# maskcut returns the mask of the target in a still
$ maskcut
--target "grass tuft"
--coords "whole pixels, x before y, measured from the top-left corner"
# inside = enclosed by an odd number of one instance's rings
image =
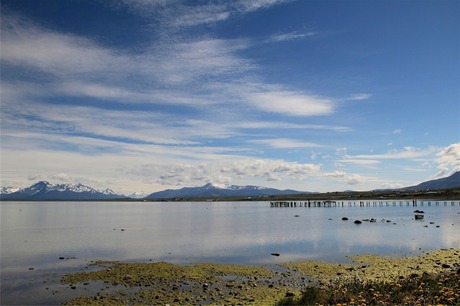
[[[356,280],[341,284],[332,285],[325,287],[308,287],[299,298],[289,297],[279,301],[275,306],[292,305],[401,305],[460,305],[460,274],[457,273],[435,275],[425,274],[421,276],[412,276],[392,282],[378,281],[363,282]]]

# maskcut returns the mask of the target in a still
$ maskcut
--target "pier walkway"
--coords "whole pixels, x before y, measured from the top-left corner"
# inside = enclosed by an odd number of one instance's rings
[[[307,200],[303,201],[271,201],[270,204],[271,207],[371,207],[398,206],[411,206],[415,207],[420,206],[460,206],[460,200],[450,200],[446,201],[442,200],[368,200],[354,201],[340,200],[336,201],[328,200],[319,200],[314,201]]]

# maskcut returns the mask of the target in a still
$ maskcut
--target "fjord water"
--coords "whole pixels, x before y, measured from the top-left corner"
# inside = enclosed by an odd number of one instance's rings
[[[269,202],[1,202],[1,304],[58,303],[72,294],[69,289],[65,295],[53,294],[59,291],[58,279],[64,273],[87,269],[87,264],[92,260],[147,261],[165,261],[182,264],[201,262],[247,264],[274,264],[282,262],[316,259],[339,262],[347,261],[346,256],[367,253],[398,256],[439,248],[460,248],[460,201],[418,201],[419,206],[406,205],[366,207],[353,206],[321,207],[271,208]],[[421,221],[414,220],[414,209],[424,210],[425,219]],[[365,222],[356,226],[353,220],[376,218],[376,223]],[[349,221],[343,221],[341,217],[348,217]],[[51,293],[53,285],[56,292]],[[279,257],[270,254],[279,253]]]

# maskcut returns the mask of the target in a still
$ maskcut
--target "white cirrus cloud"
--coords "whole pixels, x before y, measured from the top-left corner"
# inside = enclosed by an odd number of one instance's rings
[[[368,159],[361,159],[348,158],[344,159],[341,159],[337,161],[340,163],[345,163],[359,165],[375,165],[380,163],[382,162],[378,160]]]
[[[430,147],[423,149],[408,146],[403,148],[403,150],[397,150],[389,152],[384,154],[360,155],[355,155],[351,158],[369,160],[378,160],[401,159],[415,159],[429,156],[433,154],[439,150],[434,147]]]
[[[66,34],[50,31],[32,23],[28,20],[14,15],[2,15],[2,61],[12,64],[36,68],[44,72],[60,76],[66,75],[87,74],[95,71],[106,72],[123,69],[135,64],[130,58],[100,47],[91,40],[71,34]]]
[[[132,12],[149,19],[164,30],[174,31],[199,25],[214,23],[226,20],[234,15],[241,15],[268,8],[287,2],[292,0],[249,0],[227,1],[203,1],[189,5],[186,1],[180,0],[171,0],[167,1],[161,0],[122,0],[117,3],[109,3],[109,6],[119,10],[122,6],[127,8]]]
[[[337,154],[340,158],[337,162],[337,166],[344,166],[341,164],[351,164],[365,166],[371,166],[376,165],[382,163],[387,160],[405,160],[417,162],[424,161],[428,159],[432,159],[439,149],[435,147],[419,148],[411,147],[407,146],[400,150],[395,149],[383,154],[371,154],[353,155],[349,155],[346,151],[346,149],[339,154]]]
[[[372,94],[368,93],[356,93],[358,94],[353,94],[353,95],[345,99],[346,100],[353,101],[357,101],[366,100],[372,97]]]
[[[318,32],[312,31],[308,31],[304,32],[293,32],[278,34],[273,35],[266,40],[268,42],[280,42],[296,40],[314,36],[318,34]]]
[[[277,138],[273,139],[250,140],[249,143],[259,144],[275,148],[304,148],[321,147],[321,145],[315,143],[305,142],[293,139],[283,138]]]
[[[281,113],[285,115],[294,116],[310,116],[329,115],[334,112],[334,102],[330,99],[289,91],[267,91],[265,92],[253,93],[248,96],[248,101],[261,110],[269,112]]]

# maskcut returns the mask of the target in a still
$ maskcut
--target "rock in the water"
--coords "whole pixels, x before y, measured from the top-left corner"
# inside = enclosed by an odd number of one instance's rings
[[[356,224],[360,224],[363,222],[359,220],[355,220],[354,223]]]
[[[350,220],[346,217],[343,217],[342,220],[345,221]]]
[[[416,214],[415,216],[415,220],[423,220],[424,219],[424,215]]]
[[[445,269],[452,267],[448,264],[442,264],[442,268],[446,268]]]
[[[280,256],[280,254],[278,253],[271,253],[272,256]]]

